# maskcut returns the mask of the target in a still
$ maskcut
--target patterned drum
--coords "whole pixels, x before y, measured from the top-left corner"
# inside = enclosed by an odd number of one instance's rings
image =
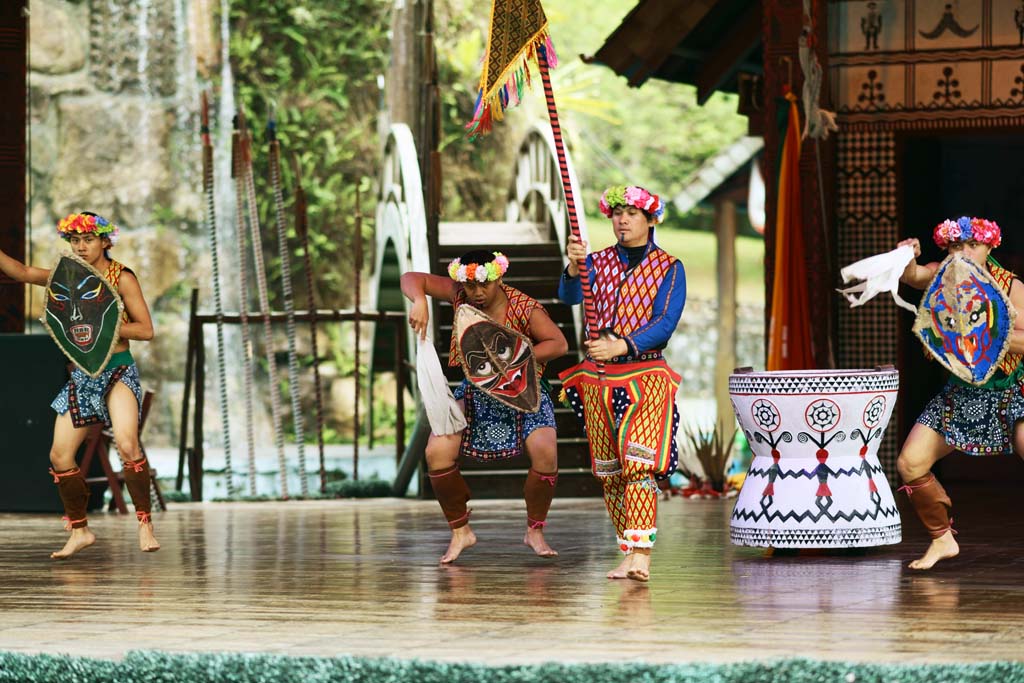
[[[754,456],[731,518],[731,541],[737,545],[785,548],[842,548],[895,544],[901,541],[901,523],[891,489],[876,455],[896,401],[899,377],[894,367],[875,370],[825,370],[762,372],[740,372],[730,376],[730,395],[739,424],[746,435]]]

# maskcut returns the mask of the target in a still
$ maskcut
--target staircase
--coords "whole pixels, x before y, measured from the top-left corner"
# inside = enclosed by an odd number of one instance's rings
[[[493,247],[508,256],[510,263],[508,274],[503,278],[505,283],[537,299],[562,331],[569,345],[568,354],[548,363],[544,377],[550,383],[555,412],[560,476],[556,495],[560,497],[600,496],[600,483],[591,475],[589,449],[573,412],[558,401],[561,385],[558,374],[577,363],[579,343],[571,308],[557,299],[558,282],[563,268],[562,252],[558,242],[543,240],[543,226],[526,223],[481,223],[476,224],[442,224],[438,256],[433,272],[444,273],[451,260],[473,249]],[[529,462],[525,454],[516,458],[490,463],[481,463],[468,459],[462,460],[461,467],[475,498],[520,498]],[[449,302],[439,302],[436,308],[436,329],[437,351],[452,388],[464,379],[461,367],[448,367],[449,345],[452,330],[453,308]],[[421,491],[429,497],[429,481],[425,476],[421,478]]]

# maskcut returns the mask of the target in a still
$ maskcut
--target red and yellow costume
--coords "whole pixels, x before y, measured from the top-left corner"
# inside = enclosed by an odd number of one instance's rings
[[[620,551],[628,553],[634,548],[652,548],[657,534],[657,488],[655,476],[668,474],[674,467],[675,428],[678,421],[674,400],[681,378],[665,364],[661,351],[675,329],[685,303],[685,273],[680,261],[663,251],[651,239],[641,253],[616,245],[587,256],[600,334],[611,334],[625,341],[630,354],[603,364],[603,372],[591,358],[561,374],[566,399],[583,419],[591,452],[593,473],[602,480],[607,509],[614,526]],[[580,281],[565,274],[560,285],[559,296],[565,303],[576,304],[583,298]]]

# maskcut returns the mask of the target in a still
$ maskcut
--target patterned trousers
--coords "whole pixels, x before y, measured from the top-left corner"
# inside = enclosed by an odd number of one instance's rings
[[[654,477],[672,470],[676,423],[674,401],[680,378],[661,359],[625,364],[605,365],[605,375],[598,374],[593,362],[589,360],[562,374],[566,397],[578,415],[582,415],[591,453],[593,473],[602,480],[607,510],[616,532],[617,546],[625,554],[636,548],[653,548],[657,533],[657,510],[658,490]]]

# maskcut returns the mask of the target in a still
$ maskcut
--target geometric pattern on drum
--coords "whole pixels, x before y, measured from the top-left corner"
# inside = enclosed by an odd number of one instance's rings
[[[848,127],[836,144],[836,221],[838,225],[836,249],[838,264],[852,263],[872,255],[889,251],[900,237],[897,194],[896,135],[892,129],[859,125]],[[894,363],[899,355],[898,343],[901,317],[898,309],[889,302],[877,299],[855,310],[841,305],[838,312],[837,359],[839,367],[861,368]],[[890,438],[880,444],[878,456],[889,480],[896,477],[895,463],[898,440]]]
[[[741,510],[737,507],[733,510],[732,519],[755,522],[763,520],[784,522],[788,521],[803,522],[807,521],[818,522],[824,519],[834,523],[842,521],[849,522],[891,517],[899,518],[898,509],[894,506],[883,508],[878,500],[873,500],[875,506],[874,510],[848,511],[829,511],[826,506],[819,505],[817,510],[808,509],[801,512],[793,510],[782,512],[777,510],[771,511],[763,507],[761,511],[749,510]]]
[[[816,496],[821,497],[831,497],[832,493],[827,484],[827,477],[830,470],[825,464],[829,455],[826,447],[833,441],[840,442],[845,441],[846,436],[844,432],[840,431],[827,438],[825,434],[838,426],[841,416],[840,408],[835,402],[829,399],[821,398],[809,403],[805,411],[805,420],[810,427],[816,430],[820,436],[804,432],[799,432],[796,437],[801,444],[810,441],[818,446],[816,457],[819,463],[816,472],[819,484]]]
[[[784,431],[777,435],[772,434],[781,427],[781,414],[776,406],[766,398],[759,398],[751,406],[751,412],[754,423],[766,430],[767,434],[755,432],[752,437],[749,431],[745,432],[748,442],[767,443],[770,448],[770,454],[773,460],[773,464],[768,471],[769,481],[762,493],[762,498],[771,498],[774,494],[774,484],[779,473],[779,462],[781,455],[778,446],[782,443],[791,443],[793,439],[791,432]]]
[[[730,376],[729,383],[730,394],[739,395],[803,394],[858,393],[870,391],[883,392],[897,390],[899,385],[898,373],[881,374],[874,372],[870,374],[840,374],[829,376],[776,376],[769,378],[755,374],[735,374]]]
[[[895,524],[871,528],[837,529],[776,530],[757,528],[731,527],[731,540],[734,544],[761,547],[772,546],[781,548],[784,543],[788,546],[825,547],[831,546],[840,547],[852,547],[859,544],[870,546],[898,543],[901,539],[901,524]]]
[[[869,465],[865,460],[860,465],[846,469],[841,468],[835,469],[825,466],[826,473],[835,479],[842,477],[863,476],[866,470],[872,474],[881,474],[885,471],[881,466]],[[776,469],[776,476],[778,480],[794,479],[805,479],[810,480],[818,477],[818,467],[810,470],[803,469],[787,470]],[[766,469],[754,467],[750,467],[747,474],[748,478],[768,476],[776,465]]]

